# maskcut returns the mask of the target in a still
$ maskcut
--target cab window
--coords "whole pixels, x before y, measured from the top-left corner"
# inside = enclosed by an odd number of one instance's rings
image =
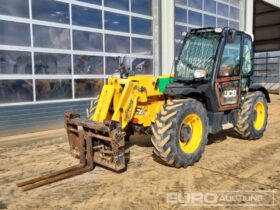
[[[251,40],[247,37],[244,38],[243,53],[243,63],[242,72],[242,76],[249,76],[252,70],[252,44]]]
[[[238,76],[240,72],[240,57],[241,39],[241,35],[237,35],[234,42],[230,42],[226,41],[221,60],[219,72],[219,77],[225,77]]]

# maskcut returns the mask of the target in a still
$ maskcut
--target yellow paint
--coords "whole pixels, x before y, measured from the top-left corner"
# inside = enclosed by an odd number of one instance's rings
[[[101,93],[100,96],[96,109],[95,113],[92,118],[93,121],[102,122],[107,118],[109,108],[111,104],[111,100],[112,100],[115,89],[114,88],[112,85],[104,85]]]
[[[151,123],[155,123],[156,119],[156,116],[160,111],[161,106],[165,104],[164,98],[160,97],[158,97],[156,98],[150,99],[149,102],[145,103],[138,103],[136,110],[136,111],[133,118],[136,119],[138,119],[138,124],[140,124],[144,126],[145,127],[147,127],[151,125]]]
[[[183,124],[188,125],[191,129],[192,134],[191,135],[190,139],[186,142],[180,139],[180,133],[179,136],[179,141],[180,147],[185,153],[190,154],[194,153],[199,147],[202,141],[203,135],[203,125],[202,121],[198,115],[196,114],[190,114],[186,116],[181,126],[182,128]]]
[[[155,122],[157,113],[159,113],[161,106],[165,104],[163,93],[160,93],[158,88],[156,88],[157,79],[162,78],[170,77],[170,75],[166,75],[164,76],[132,76],[125,79],[120,79],[112,77],[108,78],[108,84],[103,87],[97,106],[96,111],[92,119],[95,121],[102,122],[105,120],[112,120],[121,123],[121,126],[124,130],[128,124],[131,123],[132,119],[137,120],[139,125],[146,127],[150,126],[152,122]]]
[[[256,130],[261,130],[263,128],[265,121],[265,117],[266,113],[264,104],[261,102],[257,102],[254,108],[254,109],[256,113],[256,118],[254,122],[254,126]]]

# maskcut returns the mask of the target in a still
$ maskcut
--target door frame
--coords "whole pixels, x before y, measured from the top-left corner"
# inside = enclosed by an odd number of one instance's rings
[[[218,107],[219,111],[223,111],[235,109],[240,107],[241,103],[241,80],[243,61],[243,49],[244,33],[240,32],[241,31],[236,31],[236,36],[241,36],[240,45],[240,52],[239,57],[240,61],[239,74],[237,75],[225,77],[219,77],[219,73],[221,62],[221,61],[226,43],[226,35],[224,36],[222,44],[220,47],[220,51],[218,59],[215,77],[214,82],[215,95],[216,95]],[[220,92],[219,90],[220,84],[227,82],[235,82],[233,81],[237,81],[239,82],[238,86],[237,97],[237,103],[225,105],[222,105],[221,101]]]

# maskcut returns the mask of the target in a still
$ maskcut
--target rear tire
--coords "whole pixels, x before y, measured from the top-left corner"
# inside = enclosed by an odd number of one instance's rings
[[[161,108],[161,112],[157,116],[156,122],[152,127],[153,135],[151,139],[155,149],[153,151],[156,156],[167,165],[178,167],[186,167],[192,165],[200,159],[205,147],[207,143],[208,129],[208,121],[206,109],[204,108],[203,104],[196,100],[192,99],[188,99],[184,100],[178,100],[170,101]]]
[[[265,97],[263,93],[259,91],[255,91],[257,92],[248,93],[239,113],[238,114],[237,118],[237,122],[235,126],[235,130],[240,137],[244,139],[255,140],[260,139],[263,135],[266,129],[268,115],[268,111],[267,102]]]
[[[86,113],[87,117],[89,120],[92,119],[92,118],[94,114],[98,103],[99,97],[99,95],[97,95],[95,99],[92,100],[90,105],[89,108],[86,109]]]

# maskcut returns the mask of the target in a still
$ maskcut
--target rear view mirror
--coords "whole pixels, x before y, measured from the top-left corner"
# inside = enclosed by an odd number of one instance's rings
[[[227,40],[230,44],[231,43],[235,42],[236,34],[236,30],[235,29],[231,29],[228,31],[228,35]]]

